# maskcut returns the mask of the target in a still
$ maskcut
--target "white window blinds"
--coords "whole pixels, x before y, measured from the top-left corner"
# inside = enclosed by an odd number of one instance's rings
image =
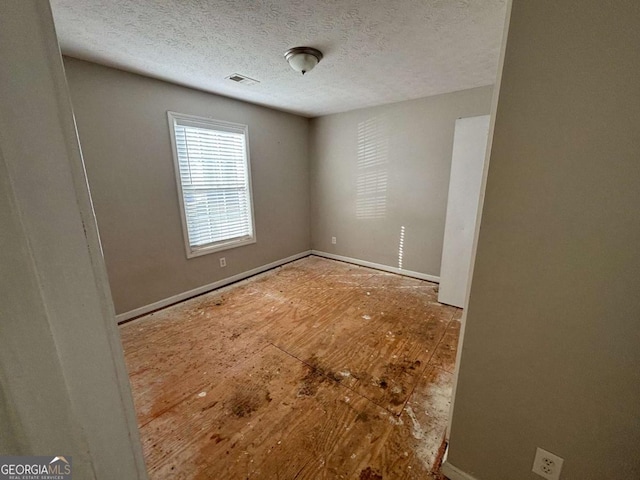
[[[254,238],[250,184],[246,126],[169,113],[177,167],[178,182],[182,196],[183,218],[188,244],[188,250],[192,255],[196,255],[253,242]]]

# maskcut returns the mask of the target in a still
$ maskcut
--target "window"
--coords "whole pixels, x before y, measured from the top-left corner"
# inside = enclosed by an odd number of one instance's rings
[[[174,156],[177,182],[180,198],[184,234],[188,258],[255,242],[248,142],[248,126],[168,112],[169,123]]]

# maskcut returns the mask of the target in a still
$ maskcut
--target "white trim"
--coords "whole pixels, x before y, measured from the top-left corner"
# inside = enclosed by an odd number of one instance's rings
[[[270,263],[226,278],[170,297],[136,309],[120,314],[116,315],[117,322],[120,323],[185,300],[225,286],[288,263],[310,255],[312,251],[308,250],[286,258],[279,260]]]
[[[311,250],[311,254],[322,257],[354,264],[375,269],[406,276],[425,280],[436,283],[440,283],[440,277],[413,271],[398,268],[376,263],[344,256],[329,253],[315,250]]]
[[[451,480],[477,480],[476,478],[463,471],[449,463],[445,461],[442,465],[440,470],[442,474],[443,474]]]
[[[440,278],[436,276],[421,273],[397,268],[353,258],[333,254],[315,250],[309,250],[300,253],[226,278],[167,298],[139,308],[120,314],[116,315],[117,322],[120,323],[185,300],[208,292],[247,278],[310,255],[314,255],[340,261],[420,279],[430,281],[439,284]]]
[[[218,252],[246,245],[252,244],[257,242],[255,223],[251,172],[250,151],[248,125],[217,120],[212,118],[196,116],[167,111],[175,175],[179,200],[183,234],[187,259]],[[175,127],[179,121],[185,123],[190,123],[194,126],[200,126],[216,130],[238,133],[244,135],[247,177],[246,185],[248,191],[251,226],[251,236],[230,239],[215,243],[202,246],[192,246],[189,238],[180,169],[177,149]]]

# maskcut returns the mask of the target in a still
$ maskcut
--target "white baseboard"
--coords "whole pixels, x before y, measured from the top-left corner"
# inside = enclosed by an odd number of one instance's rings
[[[304,257],[310,255],[314,255],[340,261],[389,272],[438,283],[440,278],[435,276],[366,261],[315,250],[309,250],[256,268],[197,288],[153,303],[121,314],[116,315],[117,322],[120,323],[165,307],[228,285]]]
[[[120,323],[165,307],[225,286],[288,263],[310,255],[312,251],[305,251],[298,254],[255,268],[197,288],[153,303],[121,314],[116,315],[116,321]]]
[[[452,465],[446,461],[441,465],[441,473],[443,474],[451,480],[478,480],[472,476]]]
[[[388,272],[429,281],[436,283],[440,283],[440,277],[413,271],[398,268],[376,263],[344,256],[329,253],[315,250],[312,250],[310,254],[341,261]]]

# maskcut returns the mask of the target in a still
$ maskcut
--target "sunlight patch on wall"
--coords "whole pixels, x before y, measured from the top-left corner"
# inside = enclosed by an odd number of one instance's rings
[[[398,268],[401,269],[403,268],[403,253],[404,247],[405,227],[401,225],[398,253]]]
[[[386,218],[388,173],[388,137],[386,125],[384,118],[374,117],[359,123],[358,128],[358,165],[356,207],[356,218],[362,219]]]

